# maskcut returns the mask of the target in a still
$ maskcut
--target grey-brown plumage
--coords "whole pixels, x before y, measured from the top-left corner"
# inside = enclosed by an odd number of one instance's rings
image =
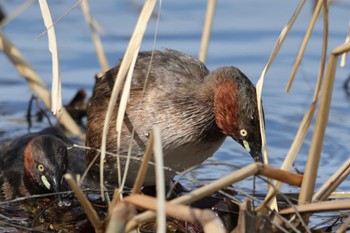
[[[164,154],[164,164],[172,170],[165,170],[166,179],[170,179],[174,174],[201,163],[213,154],[223,142],[226,136],[230,136],[245,147],[255,159],[261,160],[261,145],[255,87],[243,73],[234,67],[224,67],[211,72],[196,58],[174,50],[165,50],[167,51],[141,52],[138,57],[133,75],[130,96],[121,133],[121,145],[119,149],[119,155],[126,155],[129,146],[131,131],[135,130],[134,139],[132,143],[132,156],[140,158],[143,154],[153,125],[159,126],[161,132]],[[88,111],[86,146],[99,149],[101,145],[101,134],[110,96],[119,67],[118,66],[106,72],[104,76],[96,83],[93,96]],[[107,186],[115,186],[117,180],[115,156],[107,156],[104,171]],[[117,153],[117,134],[115,129],[118,103],[114,110],[107,141],[107,151]],[[127,185],[131,186],[136,176],[139,166],[139,162],[132,159],[127,178]],[[150,166],[145,181],[146,186],[154,184],[154,167]],[[87,161],[92,161],[98,152],[92,150],[86,150]],[[99,172],[99,158],[92,168],[92,173],[97,179]],[[126,161],[122,158],[122,168]],[[247,135],[243,133],[242,129],[246,131]]]

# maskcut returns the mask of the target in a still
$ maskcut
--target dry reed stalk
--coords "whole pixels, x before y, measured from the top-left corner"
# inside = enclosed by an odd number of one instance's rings
[[[350,157],[327,181],[322,186],[313,196],[312,199],[313,203],[315,201],[321,201],[326,200],[333,191],[346,179],[350,173]]]
[[[343,44],[334,49],[332,52],[333,55],[338,57],[340,55],[346,52],[349,52],[350,50],[350,42]]]
[[[350,194],[349,190],[348,192],[343,192],[339,191],[341,192],[332,192],[329,196],[329,198],[334,199],[341,199],[343,198],[350,199]]]
[[[8,58],[14,65],[18,71],[21,76],[27,80],[29,85],[49,109],[51,105],[50,100],[50,94],[46,86],[34,69],[28,64],[23,55],[15,46],[6,36],[2,30],[0,30],[0,43],[2,48],[4,52]],[[85,137],[78,125],[74,121],[65,109],[62,109],[62,113],[58,120],[63,126],[73,134],[78,136],[80,139],[84,140]]]
[[[322,94],[319,111],[316,121],[315,128],[310,147],[308,159],[306,166],[305,171],[303,182],[299,198],[299,204],[303,204],[311,201],[314,189],[315,182],[320,158],[320,154],[322,149],[323,140],[328,119],[333,89],[336,70],[337,58],[341,54],[350,50],[350,43],[341,45],[333,50],[328,62],[325,82]]]
[[[341,58],[340,66],[343,67],[345,67],[346,63],[347,55],[349,53],[344,53]],[[348,32],[344,43],[346,43],[350,42],[350,21],[348,27]]]
[[[108,218],[111,214],[112,209],[113,211],[114,206],[116,206],[121,200],[121,193],[122,193],[119,189],[115,189],[113,195],[113,197],[111,201],[108,209],[107,218],[108,220]]]
[[[280,169],[289,171],[306,137],[307,133],[312,121],[317,105],[318,100],[324,74],[324,70],[326,58],[327,49],[328,41],[328,7],[324,5],[324,22],[323,41],[321,62],[318,77],[317,83],[315,88],[313,100],[305,114],[301,122],[296,135],[291,146]],[[276,190],[280,190],[282,183],[278,181],[274,181],[274,186]],[[272,195],[278,192],[273,192],[273,190],[269,190],[268,195],[267,193],[266,200],[270,200]],[[270,204],[266,201],[261,205],[266,205],[271,208]]]
[[[106,228],[105,233],[123,233],[125,232],[125,228],[127,221],[133,217],[136,212],[134,206],[129,204],[125,202],[120,202],[112,208],[110,217]]]
[[[211,183],[194,190],[187,194],[176,198],[170,201],[170,203],[181,204],[188,204],[192,202],[196,201],[217,191],[224,188],[228,187],[232,184],[251,176],[260,174],[269,175],[275,172],[270,166],[259,163],[253,163],[235,171],[228,175],[222,178]],[[136,227],[140,223],[152,219],[156,216],[153,211],[147,211],[143,213],[136,216],[127,224],[126,229],[127,232]],[[286,171],[280,171],[281,173],[286,174],[293,174]],[[298,180],[300,176],[298,175],[293,179]],[[288,176],[283,174],[283,177],[287,177]],[[278,176],[278,178],[282,177],[282,176]],[[287,181],[287,179],[284,180]]]
[[[57,19],[54,22],[51,26],[56,25],[56,23],[60,22],[61,20],[71,12],[77,7],[80,5],[81,1],[84,1],[82,0],[77,0],[77,2],[69,9],[62,15]],[[44,31],[38,35],[37,39],[41,38],[45,33],[46,35],[47,30]]]
[[[202,34],[200,49],[199,54],[199,60],[205,63],[208,50],[208,46],[209,44],[212,27],[214,16],[215,14],[216,0],[208,0],[207,7],[204,24]]]
[[[153,128],[154,139],[153,148],[154,153],[154,157],[156,164],[155,171],[156,169],[155,175],[156,173],[156,182],[157,204],[157,232],[159,233],[166,232],[166,223],[165,200],[165,184],[164,175],[163,164],[164,166],[163,159],[163,148],[161,138],[160,128],[155,126]]]
[[[209,233],[214,232],[218,233],[222,232],[226,232],[220,219],[210,210],[203,210],[195,208],[191,208],[180,204],[176,204],[171,202],[165,202],[165,210],[167,215],[182,221],[187,221],[192,223],[196,223],[199,221],[203,227],[204,231]],[[143,195],[139,195],[135,195],[129,196],[124,199],[125,202],[132,204],[140,208],[146,209],[159,212],[157,205],[158,200],[155,199],[155,198]],[[157,229],[159,226],[157,224]]]
[[[308,28],[304,38],[298,54],[291,73],[290,76],[289,80],[285,89],[286,92],[289,92],[297,71],[299,67],[305,51],[307,44],[308,43],[313,29],[316,21],[321,10],[323,4],[323,0],[319,0],[321,1],[318,1],[316,6]]]
[[[122,197],[122,193],[119,189],[115,189],[113,194],[113,198],[109,204],[107,214],[104,220],[104,224],[108,227],[106,227],[106,231],[112,231],[113,228],[117,233],[120,230],[125,228],[126,221],[128,217],[125,216],[132,215],[136,215],[133,212],[134,207],[130,206],[130,208],[128,212],[124,207],[126,206],[120,206],[118,207],[117,205],[121,204]],[[125,215],[124,219],[120,218],[119,214],[120,215]],[[121,212],[117,213],[114,212],[118,210]],[[114,222],[112,224],[112,221],[116,221]]]
[[[74,180],[71,174],[65,174],[64,177],[72,190],[75,194],[78,200],[82,206],[87,216],[95,230],[95,232],[103,232],[103,221],[100,220],[96,212],[93,208],[91,204],[85,196],[83,192],[82,192],[80,188]]]
[[[143,184],[144,180],[148,167],[148,162],[149,162],[152,155],[152,150],[154,141],[153,130],[150,134],[150,138],[149,138],[147,146],[143,157],[143,161],[142,162],[139,171],[138,169],[138,174],[135,180],[132,191],[131,192],[132,194],[136,194],[139,193]]]
[[[47,30],[48,36],[49,51],[51,52],[52,66],[52,79],[51,102],[51,110],[54,114],[60,116],[62,112],[62,91],[61,86],[60,69],[56,37],[52,19],[48,4],[47,4],[46,0],[39,0],[39,4],[44,23]]]
[[[312,139],[309,152],[307,163],[306,165],[304,178],[300,193],[299,200],[299,204],[302,204],[310,202],[314,191],[314,187],[318,169],[323,142],[324,135],[328,119],[329,112],[332,94],[334,82],[335,74],[335,68],[337,60],[335,56],[332,54],[329,60],[326,74],[326,78],[321,99],[320,107],[316,122],[315,128]]]
[[[24,2],[12,12],[11,13],[11,14],[6,16],[6,18],[2,21],[0,23],[0,27],[3,27],[14,19],[31,6],[36,0],[28,0]]]
[[[336,211],[341,210],[349,210],[350,208],[350,202],[347,200],[334,200],[330,201],[327,201],[311,203],[299,205],[295,207],[291,207],[284,209],[278,212],[282,215],[295,213],[297,211],[301,213],[312,212]]]
[[[121,63],[113,88],[104,122],[103,129],[101,145],[100,166],[100,177],[101,193],[102,195],[104,190],[103,183],[104,177],[103,170],[103,166],[106,153],[106,143],[108,130],[114,108],[127,72],[128,72],[130,65],[135,54],[139,50],[142,40],[142,39],[156,2],[155,0],[148,0],[144,2],[144,6],[140,14],[138,21],[136,25]],[[104,199],[103,194],[102,197]]]
[[[89,7],[88,0],[82,0],[81,3],[81,7],[86,21],[89,26],[90,31],[93,43],[94,43],[96,50],[96,51],[101,68],[103,72],[107,71],[109,69],[109,65],[106,57],[104,51],[101,41],[94,24],[95,20],[94,19],[91,15]]]
[[[126,181],[128,171],[130,163],[132,148],[133,141],[134,135],[135,130],[132,130],[131,134],[131,138],[129,142],[129,145],[126,159],[124,172],[121,183],[120,184],[120,180],[118,180],[119,184],[119,188],[121,193],[123,192],[125,183]],[[118,154],[117,153],[118,158],[117,165],[118,165],[118,169],[120,169],[120,155]],[[119,174],[118,179],[120,179],[120,170],[118,172]]]
[[[132,59],[130,66],[123,89],[119,105],[117,116],[116,128],[117,134],[117,150],[118,152],[120,148],[121,132],[122,132],[123,120],[125,114],[128,101],[130,94],[131,83],[133,71],[135,66],[139,50],[138,48],[135,52],[134,56]],[[118,171],[121,171],[120,167],[118,167]],[[132,136],[130,141],[134,140]],[[118,177],[120,177],[120,174],[118,174]],[[118,160],[119,162],[119,158],[118,156]]]
[[[283,182],[288,184],[291,185],[300,187],[302,183],[303,177],[303,175],[287,172],[283,170],[271,167],[272,166],[265,165],[262,170],[258,173],[261,175],[267,177],[271,179],[278,180],[279,182]]]
[[[323,0],[323,40],[322,45],[321,60],[320,65],[317,82],[313,99],[313,101],[317,102],[321,88],[324,74],[326,61],[328,44],[328,40],[329,22],[329,11],[328,4],[327,0]]]
[[[268,70],[276,57],[286,38],[297,18],[302,9],[305,4],[306,0],[301,0],[298,5],[289,21],[287,23],[282,30],[272,51],[268,61],[256,85],[257,93],[257,99],[259,114],[259,118],[260,122],[264,122],[264,119],[262,111],[261,100],[262,90],[265,77]],[[268,162],[268,158],[266,146],[266,142],[264,125],[260,123],[260,130],[262,137],[262,144],[264,159],[265,162]],[[275,193],[273,188],[270,185],[267,197],[269,201],[268,205],[270,209],[277,209],[277,203],[276,198],[270,197]]]

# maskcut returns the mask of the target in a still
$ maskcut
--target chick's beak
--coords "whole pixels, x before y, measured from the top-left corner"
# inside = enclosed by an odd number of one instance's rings
[[[52,184],[52,190],[55,192],[60,192],[60,179],[56,178],[58,177],[53,177],[51,182]]]

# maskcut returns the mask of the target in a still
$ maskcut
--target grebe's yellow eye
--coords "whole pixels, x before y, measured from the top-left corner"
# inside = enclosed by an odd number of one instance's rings
[[[44,165],[40,164],[39,163],[38,167],[37,167],[40,172],[43,172],[45,170]]]
[[[247,132],[245,129],[241,129],[240,131],[240,135],[244,137],[246,137],[248,133]]]

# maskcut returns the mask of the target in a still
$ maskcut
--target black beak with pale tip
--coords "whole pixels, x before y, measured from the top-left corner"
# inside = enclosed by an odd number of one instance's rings
[[[249,152],[252,157],[253,158],[255,162],[261,162],[261,163],[263,162],[263,158],[261,149],[261,144],[253,143],[252,144],[250,147],[250,152]]]

